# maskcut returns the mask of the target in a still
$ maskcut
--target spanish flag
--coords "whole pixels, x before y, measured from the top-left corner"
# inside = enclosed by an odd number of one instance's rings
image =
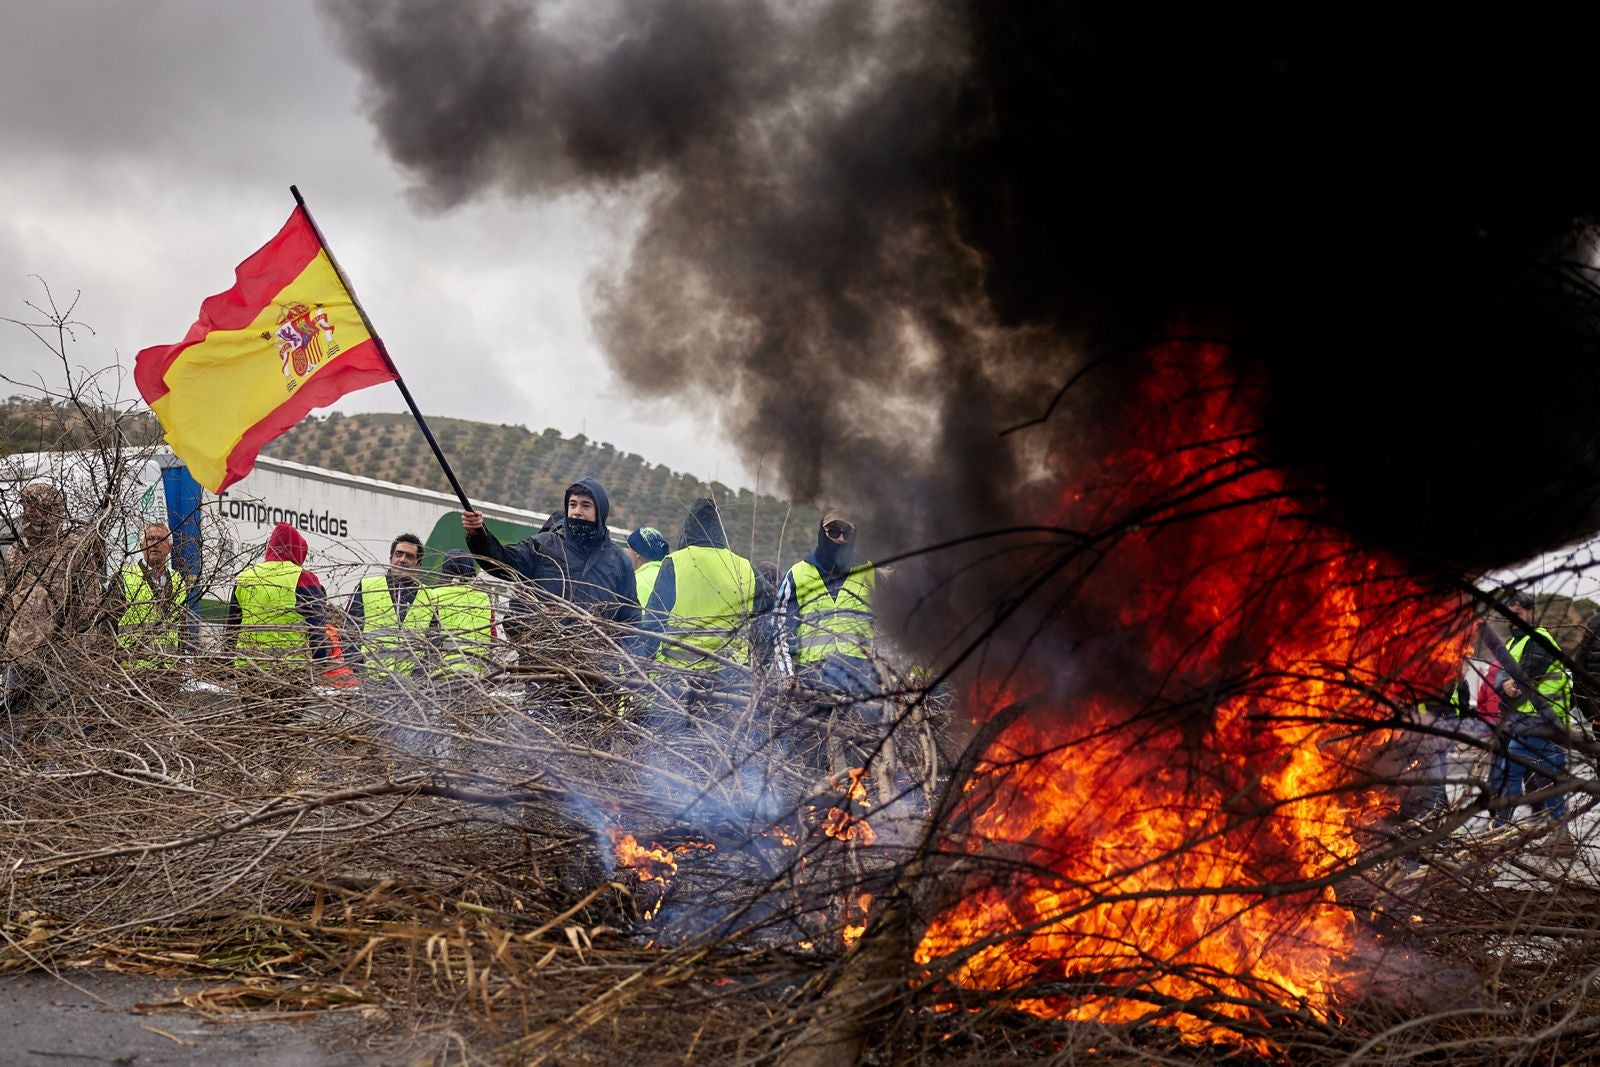
[[[316,408],[329,406],[346,393],[398,377],[366,322],[302,204],[273,239],[237,267],[235,286],[202,302],[198,319],[180,343],[144,349],[135,359],[135,383],[166,431],[165,439],[200,484],[217,493],[248,474],[260,449]]]

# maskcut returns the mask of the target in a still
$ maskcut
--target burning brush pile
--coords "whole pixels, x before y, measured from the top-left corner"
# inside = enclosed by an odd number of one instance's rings
[[[1305,1063],[1583,1061],[1600,1016],[1591,742],[1570,737],[1567,769],[1530,799],[1566,794],[1573,849],[1548,850],[1549,824],[1489,825],[1513,806],[1485,784],[1496,737],[1463,718],[1418,711],[1459,679],[1491,575],[1600,530],[1599,132],[1590,110],[1593,16],[1316,8],[1147,12],[1116,6],[728,2],[458,5],[372,0],[323,7],[354,66],[381,143],[434,207],[494,196],[584,203],[629,224],[630,248],[593,280],[594,329],[622,381],[646,396],[700,405],[795,498],[845,503],[877,544],[879,646],[909,650],[872,701],[847,705],[760,674],[700,686],[622,654],[626,635],[553,611],[488,673],[442,686],[392,677],[337,691],[226,659],[173,679],[124,669],[88,639],[59,642],[4,755],[3,847],[10,966],[108,966],[220,977],[208,1007],[353,1005],[442,1048],[458,1038],[501,1061]],[[1445,779],[1445,810],[1419,824],[1400,808],[1418,778]]]
[[[1572,857],[1553,865],[1538,848],[1548,825],[1526,824],[1489,834],[1486,813],[1503,805],[1486,785],[1487,737],[1459,720],[1417,715],[1416,705],[1456,683],[1477,626],[1468,591],[1367,547],[1307,511],[1260,452],[1258,389],[1212,345],[1172,344],[1143,357],[1126,423],[1138,426],[1096,466],[1062,469],[1063,492],[1039,521],[1055,538],[1029,544],[1030,573],[1051,575],[1073,598],[1054,605],[1048,627],[1028,634],[1029,655],[986,668],[966,696],[985,726],[986,747],[945,814],[941,854],[927,862],[963,887],[929,911],[914,954],[942,1010],[1079,1022],[1051,1039],[1106,1053],[1157,1026],[1190,1047],[1214,1046],[1302,1062],[1423,1053],[1445,1042],[1483,1040],[1512,1000],[1521,1019],[1560,1030],[1575,1015],[1592,1019],[1600,1003],[1585,993],[1592,923],[1571,921],[1600,890],[1590,814],[1595,786],[1580,757],[1593,746],[1576,737],[1569,775],[1550,790],[1573,793],[1572,821],[1583,839]],[[1449,775],[1450,813],[1424,826],[1401,817],[1407,787],[1433,775]],[[1438,766],[1414,756],[1437,741]],[[1548,1039],[1576,1055],[1578,1037]]]
[[[1393,755],[1432,729],[1410,714],[1413,694],[1444,688],[1472,645],[1468,598],[1306,513],[1257,450],[1255,387],[1213,346],[1173,345],[1144,357],[1137,434],[1089,466],[1062,465],[1049,481],[1067,487],[1006,550],[1021,575],[1046,575],[1072,598],[1028,620],[1032,654],[1007,656],[1020,615],[999,611],[967,654],[959,720],[949,721],[942,689],[881,667],[882,693],[859,705],[756,674],[711,685],[624,655],[620,632],[553,608],[472,676],[368,673],[356,687],[225,653],[209,629],[196,656],[173,666],[134,667],[98,629],[53,641],[13,697],[4,758],[5,968],[102,968],[205,982],[167,1005],[225,1020],[346,1011],[365,1031],[447,1059],[462,1042],[490,1062],[604,1062],[631,1055],[798,1062],[1029,1059],[1052,1054],[1113,1062],[1279,1059],[1324,1063],[1525,1039],[1564,1056],[1600,1007],[1587,992],[1600,881],[1585,839],[1576,856],[1552,861],[1526,826],[1484,832],[1483,740],[1462,734],[1453,751],[1452,813],[1424,827],[1398,818],[1400,788],[1420,773]],[[117,494],[72,502],[77,537],[107,541],[121,504]],[[1580,839],[1589,823],[1580,743],[1566,788]]]

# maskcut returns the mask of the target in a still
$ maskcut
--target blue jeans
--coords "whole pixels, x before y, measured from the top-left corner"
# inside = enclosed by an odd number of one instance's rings
[[[1492,783],[1497,796],[1508,799],[1548,787],[1565,769],[1565,749],[1555,741],[1531,736],[1519,736],[1506,739],[1506,755],[1494,766]],[[1565,795],[1561,794],[1533,803],[1534,814],[1544,814],[1555,820],[1563,819],[1565,812]],[[1514,811],[1514,805],[1509,804],[1493,813],[1494,825],[1504,825],[1510,821]]]

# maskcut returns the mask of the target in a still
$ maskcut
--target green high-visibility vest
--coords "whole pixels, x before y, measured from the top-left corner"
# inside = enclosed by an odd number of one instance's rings
[[[830,593],[822,575],[814,564],[803,561],[791,567],[790,576],[794,590],[798,620],[798,642],[797,663],[815,663],[835,654],[865,659],[870,655],[874,629],[871,598],[875,582],[875,570],[870,562],[853,568],[847,574],[836,595]]]
[[[291,561],[262,561],[242,571],[235,580],[235,594],[240,606],[241,631],[237,640],[240,652],[264,651],[273,653],[276,658],[305,659],[308,651],[307,624],[296,608],[296,591],[303,568]],[[237,665],[249,664],[251,660],[241,655]]]
[[[415,666],[413,651],[432,621],[430,588],[419,586],[402,620],[390,592],[386,575],[373,575],[362,579],[360,586],[363,608],[363,639],[362,650],[368,666],[403,674],[411,673]]]
[[[442,667],[446,670],[468,673],[483,671],[491,642],[492,610],[489,592],[464,583],[433,587],[429,590],[431,600],[443,639]]]
[[[163,613],[161,599],[150,584],[142,566],[137,563],[124,565],[120,573],[125,608],[117,621],[117,637],[121,648],[149,653],[134,660],[136,667],[171,666],[171,657],[179,649],[179,631],[187,600],[187,585],[181,574],[170,567],[167,572],[170,589],[170,598]]]
[[[1548,673],[1535,681],[1537,691],[1550,705],[1563,725],[1571,725],[1570,713],[1572,698],[1572,689],[1570,675],[1558,661],[1552,661]],[[1519,666],[1531,640],[1535,637],[1541,638],[1552,649],[1560,648],[1545,628],[1535,628],[1534,634],[1523,634],[1508,645],[1508,653]],[[1511,709],[1521,714],[1534,715],[1538,713],[1530,694]]]
[[[757,576],[749,561],[726,548],[692,546],[677,550],[667,558],[673,561],[677,597],[666,624],[669,635],[691,646],[684,648],[662,643],[657,658],[677,665],[699,669],[714,669],[722,665],[692,650],[697,649],[739,662],[748,662],[749,648],[743,632],[753,610]]]
[[[642,564],[635,570],[637,598],[641,608],[647,608],[662,564],[660,560],[652,560]]]

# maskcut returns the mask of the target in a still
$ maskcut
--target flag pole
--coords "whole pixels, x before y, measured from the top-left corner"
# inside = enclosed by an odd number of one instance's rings
[[[303,212],[338,278],[351,298],[352,303],[384,364],[395,376],[394,380],[461,505],[464,511],[475,511],[457,478],[382,341],[316,222],[297,186],[291,185],[290,190],[299,207]]]

